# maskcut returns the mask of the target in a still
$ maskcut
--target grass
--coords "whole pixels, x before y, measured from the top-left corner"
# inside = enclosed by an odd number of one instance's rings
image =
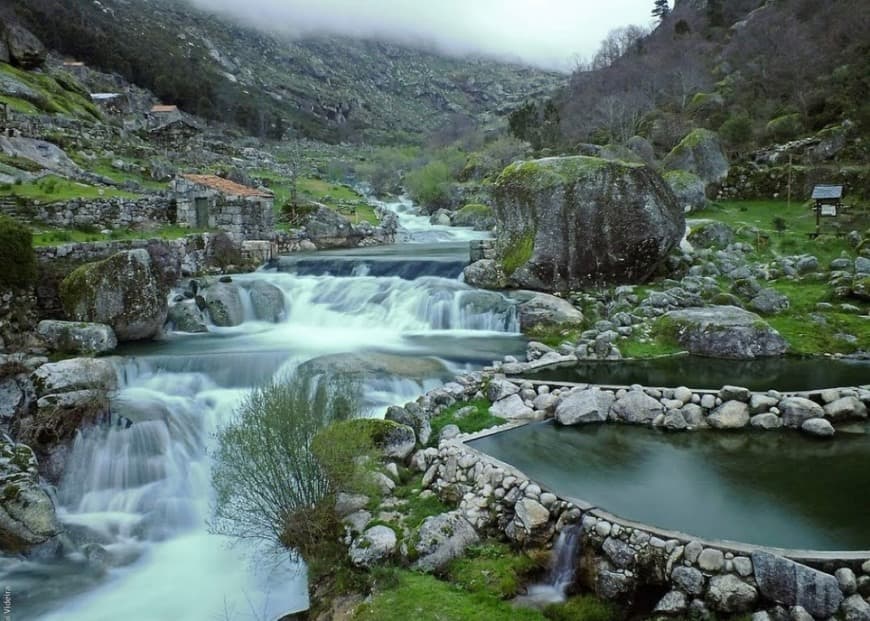
[[[104,241],[111,241],[145,239],[161,239],[168,240],[179,239],[188,235],[206,232],[210,232],[206,229],[194,229],[171,225],[150,231],[139,231],[128,229],[119,229],[105,235],[93,229],[54,229],[35,232],[33,236],[33,246],[54,246],[69,243],[82,243]]]
[[[541,621],[547,618],[539,611],[517,608],[490,592],[470,592],[458,585],[454,585],[432,576],[405,570],[395,570],[394,581],[386,590],[376,590],[370,600],[359,608],[354,618],[363,621],[453,621],[491,621],[495,619],[510,619],[514,621]]]
[[[156,181],[146,176],[137,173],[119,170],[112,167],[111,161],[105,160],[101,160],[91,165],[85,167],[96,174],[109,179],[117,183],[131,182],[135,182],[144,189],[156,191],[164,190],[168,188],[168,183]]]
[[[447,579],[452,583],[471,593],[491,593],[502,599],[514,598],[532,575],[545,569],[550,556],[545,552],[533,555],[513,551],[506,543],[492,541],[469,547],[464,556],[454,560],[448,566],[446,571]]]
[[[475,433],[482,430],[505,423],[505,419],[491,415],[489,411],[491,403],[485,399],[456,403],[431,420],[432,434],[432,441],[436,443],[441,431],[448,425],[453,424],[457,425],[462,433]],[[474,407],[476,411],[458,419],[456,414],[461,409],[470,406]]]
[[[616,344],[624,358],[650,358],[673,355],[681,353],[684,349],[674,343],[662,338],[654,336],[648,337],[641,337],[634,334],[625,340],[619,340]]]
[[[28,114],[43,112],[85,118],[91,120],[99,120],[101,115],[84,88],[79,85],[71,75],[62,72],[42,73],[23,71],[5,63],[0,63],[0,72],[27,86],[38,95],[33,101],[6,96],[2,99],[16,111]]]
[[[300,177],[296,183],[297,201],[302,204],[309,203],[320,203],[341,214],[354,224],[366,222],[376,226],[380,223],[374,207],[369,204],[362,195],[347,186],[311,177]],[[292,199],[292,180],[268,170],[259,170],[253,172],[254,176],[266,182],[270,190],[274,193],[276,215],[280,215],[282,207]]]
[[[572,344],[576,343],[584,329],[584,326],[568,325],[549,325],[539,324],[525,331],[525,335],[532,340],[537,341],[554,348],[566,342]]]
[[[393,491],[394,496],[406,502],[402,507],[403,521],[404,525],[413,529],[419,527],[426,518],[450,511],[453,508],[445,504],[435,495],[421,498],[419,494],[422,488],[422,475],[415,475],[403,480]],[[402,469],[400,474],[407,475],[410,471]]]
[[[549,605],[543,610],[544,617],[553,621],[611,621],[621,616],[614,605],[590,595],[583,595],[577,597],[573,597],[562,603]]]
[[[139,195],[110,187],[97,187],[73,181],[53,175],[49,175],[36,181],[8,186],[0,190],[0,196],[13,196],[28,200],[37,200],[44,203],[60,202],[77,199],[124,198],[136,199]]]
[[[831,288],[824,282],[799,282],[782,280],[771,283],[771,286],[789,297],[791,307],[787,313],[767,318],[768,323],[782,335],[790,345],[792,353],[806,355],[825,353],[852,353],[858,349],[856,345],[836,336],[843,333],[858,336],[860,341],[866,342],[866,336],[870,331],[870,321],[858,315],[842,312],[836,302],[831,296]],[[821,302],[834,303],[834,311],[818,311],[815,306]],[[866,304],[862,308],[865,315],[869,309]]]

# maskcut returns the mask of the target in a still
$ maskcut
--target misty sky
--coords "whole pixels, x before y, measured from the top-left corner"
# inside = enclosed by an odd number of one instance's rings
[[[654,0],[312,0],[194,0],[200,7],[226,12],[259,25],[296,34],[319,32],[391,39],[404,42],[434,45],[443,50],[459,54],[480,52],[523,61],[548,68],[569,69],[575,55],[590,58],[609,29],[630,24],[648,25],[653,21],[650,15]]]

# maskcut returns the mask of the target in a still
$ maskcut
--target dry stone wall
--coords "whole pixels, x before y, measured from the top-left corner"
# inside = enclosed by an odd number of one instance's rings
[[[605,422],[662,426],[680,416],[685,423],[672,429],[724,428],[751,425],[766,429],[804,426],[808,420],[835,421],[866,418],[870,395],[869,387],[839,388],[807,392],[800,396],[775,393],[755,393],[739,387],[726,386],[717,391],[632,387],[610,390],[594,387],[552,387],[488,374],[464,376],[400,409],[409,417],[432,416],[455,401],[486,396],[494,401],[493,410],[523,412],[523,418],[481,434],[443,439],[438,446],[418,450],[410,460],[411,468],[423,473],[423,485],[444,500],[458,504],[457,513],[482,534],[504,537],[519,546],[532,547],[552,544],[558,534],[570,526],[580,528],[582,544],[576,580],[600,596],[628,603],[655,593],[654,614],[668,616],[756,613],[756,619],[828,618],[837,614],[847,619],[865,619],[870,612],[870,551],[824,553],[770,548],[720,541],[710,541],[622,519],[579,499],[562,497],[534,482],[516,468],[473,449],[465,443],[473,437],[504,431],[532,420],[572,413],[576,423]],[[757,423],[776,419],[778,424],[766,426]],[[688,419],[681,410],[691,405]]]

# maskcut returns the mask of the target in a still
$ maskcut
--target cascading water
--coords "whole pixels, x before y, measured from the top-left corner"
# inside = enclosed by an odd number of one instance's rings
[[[553,548],[547,579],[545,583],[530,586],[526,595],[517,598],[520,605],[538,606],[565,601],[567,590],[573,582],[580,550],[581,540],[581,533],[579,525],[573,525],[565,528],[561,531]]]
[[[270,619],[308,606],[304,567],[294,565],[286,558],[263,564],[263,549],[238,546],[207,532],[212,496],[209,455],[214,435],[251,387],[292,371],[301,364],[363,365],[366,409],[374,416],[382,415],[386,405],[409,401],[463,369],[523,350],[514,305],[498,293],[474,290],[457,280],[468,253],[465,242],[438,246],[422,244],[306,256],[305,268],[296,270],[291,259],[277,271],[263,271],[232,278],[243,289],[256,280],[266,280],[284,293],[286,313],[277,325],[256,320],[248,295],[244,293],[245,323],[232,329],[210,326],[207,335],[171,334],[163,341],[128,348],[117,362],[120,389],[113,403],[114,421],[83,431],[74,443],[58,493],[59,514],[70,536],[59,554],[0,565],[0,574],[16,595],[17,618],[113,620],[122,615],[137,621],[240,619]],[[381,205],[398,213],[405,241],[464,240],[480,237],[477,232],[436,227],[411,213],[407,202]]]

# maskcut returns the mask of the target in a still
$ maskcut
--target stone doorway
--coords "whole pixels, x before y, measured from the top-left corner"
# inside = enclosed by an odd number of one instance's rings
[[[197,197],[194,202],[195,212],[195,227],[199,229],[204,229],[209,227],[208,198]]]

